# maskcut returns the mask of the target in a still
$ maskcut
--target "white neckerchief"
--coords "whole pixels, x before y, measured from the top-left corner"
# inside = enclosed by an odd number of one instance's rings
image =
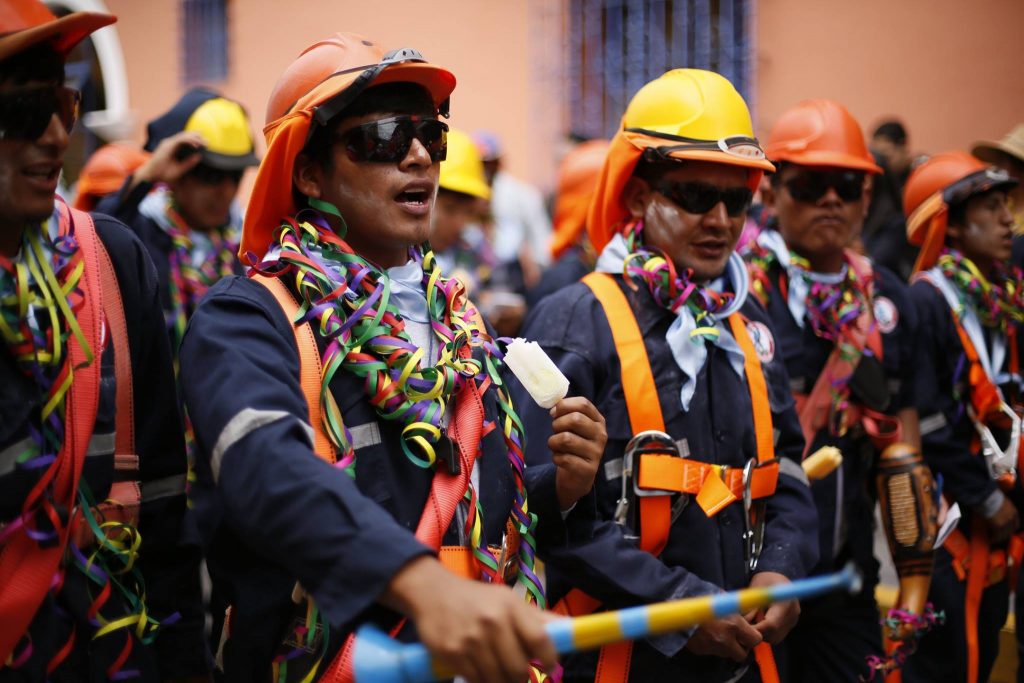
[[[690,337],[697,326],[693,315],[686,306],[681,306],[665,337],[677,365],[684,374],[681,398],[683,410],[688,410],[696,388],[696,379],[707,358],[706,337]],[[715,315],[715,327],[720,334],[710,341],[727,353],[732,368],[740,378],[744,377],[744,354],[725,322],[728,316],[738,311],[745,301],[749,292],[749,277],[743,260],[734,252],[730,254],[723,276],[707,285],[713,291],[734,291],[735,297],[725,310]],[[616,234],[601,253],[596,266],[596,271],[622,275],[625,261],[629,254],[625,240],[621,234]]]
[[[848,267],[845,263],[839,273],[822,273],[806,270],[792,263],[789,249],[779,232],[772,230],[761,231],[756,243],[774,254],[782,267],[786,270],[789,283],[787,301],[787,306],[795,322],[801,329],[805,327],[806,309],[806,302],[812,283],[819,283],[831,285],[838,284],[846,277]]]
[[[938,265],[922,273],[918,277],[925,279],[938,289],[955,315],[958,316],[969,339],[974,346],[982,366],[988,377],[997,388],[1001,385],[1013,379],[1003,368],[1007,351],[1005,335],[997,330],[991,330],[992,350],[990,355],[980,320],[972,308],[961,296],[957,287],[945,277]]]

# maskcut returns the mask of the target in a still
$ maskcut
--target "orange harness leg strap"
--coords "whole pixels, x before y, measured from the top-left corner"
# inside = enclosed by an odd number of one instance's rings
[[[75,233],[84,263],[81,283],[85,298],[76,318],[89,349],[83,349],[75,335],[69,335],[68,344],[69,361],[73,370],[73,379],[65,404],[65,436],[58,456],[59,464],[53,483],[54,500],[71,510],[75,503],[78,485],[89,441],[93,432],[99,399],[101,331],[100,272],[98,242],[91,216],[76,215]],[[71,520],[59,534],[58,542],[44,549],[22,529],[16,530],[0,550],[0,643],[0,661],[4,663],[28,629],[39,607],[49,590],[71,534]],[[90,350],[93,355],[92,363],[87,360]]]
[[[979,653],[977,634],[978,616],[981,600],[986,585],[988,572],[989,547],[985,522],[976,514],[972,522],[972,537],[970,541],[970,565],[967,574],[965,605],[965,625],[968,657],[967,668],[968,683],[978,683]]]

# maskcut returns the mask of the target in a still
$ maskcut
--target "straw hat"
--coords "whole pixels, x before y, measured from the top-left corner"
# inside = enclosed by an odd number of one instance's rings
[[[998,142],[982,141],[975,144],[971,150],[973,155],[989,163],[995,163],[999,161],[1002,152],[1013,157],[1020,163],[1024,163],[1024,122],[1016,126]]]

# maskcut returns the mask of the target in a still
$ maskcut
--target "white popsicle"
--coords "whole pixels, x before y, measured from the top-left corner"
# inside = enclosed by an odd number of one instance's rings
[[[527,390],[535,401],[543,408],[550,409],[568,393],[569,381],[536,342],[528,342],[521,338],[516,338],[509,344],[505,353],[505,363]]]

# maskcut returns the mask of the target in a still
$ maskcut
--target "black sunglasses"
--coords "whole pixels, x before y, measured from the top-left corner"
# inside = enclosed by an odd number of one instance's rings
[[[216,168],[203,163],[199,163],[188,172],[188,176],[200,183],[213,186],[220,185],[226,179],[230,179],[235,185],[239,184],[244,173],[244,169],[230,170],[225,170]]]
[[[359,125],[340,134],[337,139],[345,145],[346,150],[354,161],[381,162],[398,162],[405,158],[411,147],[413,140],[417,140],[424,146],[433,162],[443,161],[446,157],[448,125],[432,117],[400,115],[369,122]]]
[[[741,187],[722,188],[709,184],[697,182],[676,182],[662,181],[656,185],[655,190],[687,212],[694,214],[705,214],[720,203],[724,203],[728,216],[733,217],[739,216],[749,209],[753,198],[753,193],[749,188]]]
[[[808,203],[815,203],[825,196],[829,188],[834,189],[838,197],[844,202],[850,202],[858,200],[863,196],[865,175],[863,172],[849,170],[845,171],[801,171],[783,182],[793,199]]]
[[[57,114],[66,132],[71,133],[79,114],[80,102],[80,93],[72,88],[50,85],[21,87],[0,93],[0,139],[34,141],[41,137],[50,125],[53,115]]]

